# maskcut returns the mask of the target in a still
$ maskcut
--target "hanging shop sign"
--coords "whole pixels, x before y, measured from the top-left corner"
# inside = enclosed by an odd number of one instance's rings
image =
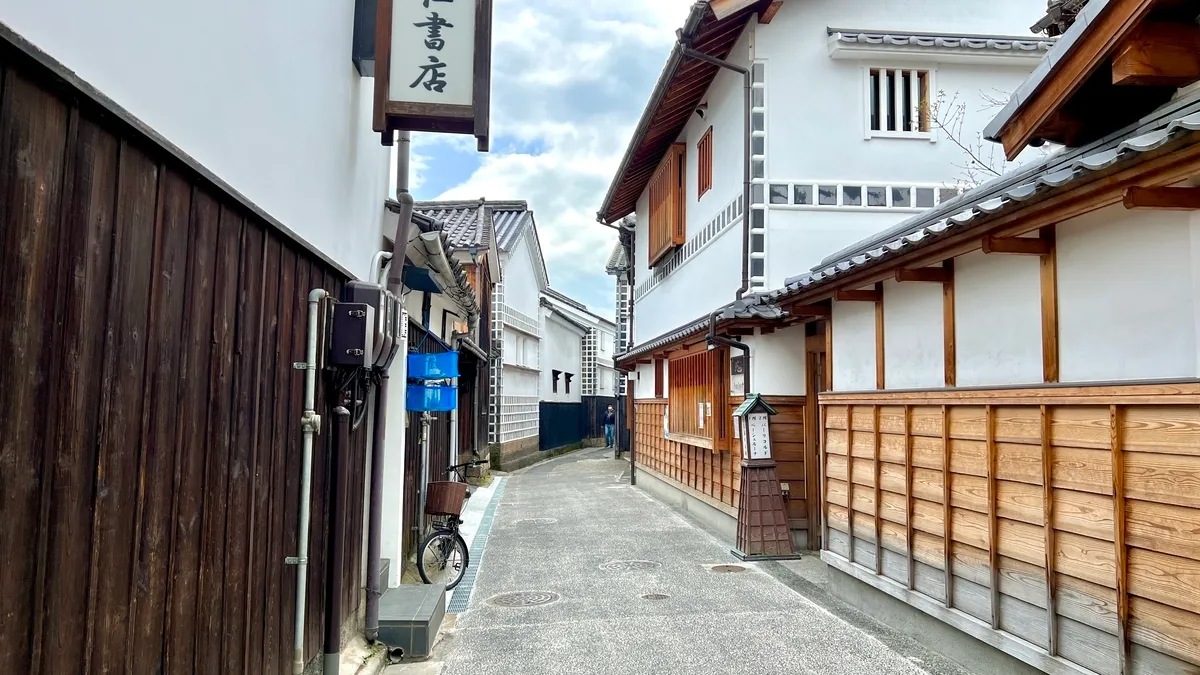
[[[479,151],[487,152],[489,144],[493,0],[379,0],[376,21],[376,45],[374,130],[382,134],[384,143],[391,145],[392,132],[403,131],[467,134],[476,135]]]

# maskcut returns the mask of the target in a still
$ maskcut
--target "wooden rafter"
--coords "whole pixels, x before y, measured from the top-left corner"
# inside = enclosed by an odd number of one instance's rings
[[[757,3],[759,0],[712,0],[710,6],[715,16],[718,20],[723,20],[736,13]]]
[[[1200,79],[1200,26],[1156,21],[1142,24],[1118,50],[1113,60],[1112,72],[1114,84],[1126,86],[1159,86],[1182,87]]]
[[[985,254],[1003,254],[1036,255],[1040,256],[1047,255],[1052,251],[1052,244],[1046,240],[1038,238],[1012,237],[1001,238],[988,235],[983,238],[982,249]]]
[[[944,284],[949,283],[953,280],[953,274],[952,270],[945,267],[923,267],[914,269],[897,269],[895,275],[895,280],[902,283],[913,282],[942,283]]]
[[[770,24],[783,4],[783,0],[773,0],[761,14],[759,17],[759,24]]]
[[[1054,72],[1025,102],[1000,133],[1007,158],[1013,161],[1028,144],[1038,136],[1044,124],[1056,114],[1087,81],[1089,76],[1104,64],[1105,59],[1121,45],[1150,12],[1157,0],[1112,0],[1103,10],[1084,35],[1055,65]]]
[[[1200,210],[1200,187],[1157,187],[1153,188],[1131,187],[1124,194],[1123,203],[1126,209],[1190,210]]]
[[[798,316],[822,318],[827,318],[831,316],[831,308],[826,305],[794,305],[788,308],[792,314]]]

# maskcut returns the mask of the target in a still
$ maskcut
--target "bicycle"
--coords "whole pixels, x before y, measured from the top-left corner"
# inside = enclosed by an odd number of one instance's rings
[[[438,520],[434,530],[423,540],[418,552],[417,565],[420,576],[426,584],[444,583],[446,590],[454,589],[461,581],[469,565],[469,554],[467,544],[459,532],[459,527],[462,523],[461,514],[464,503],[471,495],[466,482],[465,469],[489,463],[486,459],[450,466],[447,470],[449,481],[431,482],[428,486],[425,514]]]

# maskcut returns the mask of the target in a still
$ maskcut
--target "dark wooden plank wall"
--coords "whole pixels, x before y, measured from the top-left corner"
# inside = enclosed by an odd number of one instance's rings
[[[11,47],[0,42],[0,351],[0,488],[0,535],[6,558],[0,569],[0,662],[12,673],[290,673],[295,571],[283,558],[296,554],[303,376],[290,365],[304,358],[308,289],[322,286],[336,295],[345,279],[167,153]],[[362,578],[363,478],[367,433],[355,433],[351,449],[334,455],[328,431],[315,446],[306,654],[320,655],[331,462],[339,460],[348,505],[335,530],[346,539],[345,610],[348,617],[358,610]],[[332,421],[331,406],[321,403],[323,417]]]

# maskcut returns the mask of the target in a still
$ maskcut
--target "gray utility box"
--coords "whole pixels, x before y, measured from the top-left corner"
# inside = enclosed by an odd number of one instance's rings
[[[375,358],[376,321],[374,308],[367,304],[353,303],[337,303],[333,310],[332,333],[329,361],[330,366],[344,368],[369,368],[373,366]]]
[[[379,640],[390,647],[402,649],[405,657],[426,657],[431,653],[446,612],[445,589],[444,585],[404,585],[390,589],[381,597],[379,607]]]
[[[406,317],[402,309],[399,298],[379,285],[358,281],[351,281],[344,287],[342,301],[347,303],[366,304],[374,308],[376,320],[374,326],[374,361],[369,365],[387,370],[406,337]]]

